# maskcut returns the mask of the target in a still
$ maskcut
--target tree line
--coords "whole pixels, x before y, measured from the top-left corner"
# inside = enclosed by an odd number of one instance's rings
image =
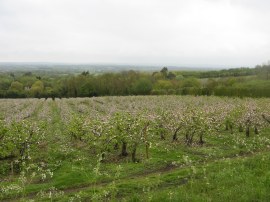
[[[0,74],[0,98],[25,98],[29,97],[33,98],[78,97],[108,96],[139,95],[166,95],[170,94],[185,95],[208,95],[248,97],[270,97],[270,65],[259,65],[254,68],[242,68],[214,71],[177,71],[173,72],[169,71],[167,67],[163,67],[160,71],[149,73],[150,72],[126,71],[115,73],[91,74],[87,71],[74,75],[59,75],[55,76],[39,73],[38,75],[32,72],[26,72],[22,74],[16,74],[16,72]]]

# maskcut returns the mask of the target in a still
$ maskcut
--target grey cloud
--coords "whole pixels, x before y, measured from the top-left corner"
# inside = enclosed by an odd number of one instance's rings
[[[134,1],[118,0],[17,0],[0,0],[0,54],[0,61],[37,61],[60,62],[113,63],[187,65],[206,66],[224,65],[233,66],[253,66],[269,59],[270,49],[270,31],[268,27],[270,15],[266,10],[270,8],[269,1],[263,0],[259,1],[251,0],[192,0],[188,1],[178,0],[138,0]]]

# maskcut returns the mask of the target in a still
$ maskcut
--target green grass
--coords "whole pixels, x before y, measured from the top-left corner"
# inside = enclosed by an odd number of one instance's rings
[[[137,156],[141,162],[133,163],[130,156],[123,158],[117,158],[118,151],[114,151],[116,158],[100,163],[96,155],[86,146],[70,140],[64,133],[65,129],[60,116],[60,111],[54,102],[50,102],[50,106],[52,110],[52,120],[47,127],[46,146],[37,151],[33,159],[46,162],[47,166],[53,173],[53,177],[48,177],[43,181],[37,178],[30,181],[30,176],[26,173],[27,182],[24,186],[24,190],[18,193],[12,191],[5,193],[0,193],[0,200],[4,201],[8,199],[25,201],[32,199],[39,201],[136,201],[269,201],[270,195],[269,191],[270,187],[270,132],[269,128],[264,130],[258,136],[252,133],[250,138],[246,137],[244,133],[237,133],[231,134],[225,130],[214,135],[205,137],[206,142],[203,146],[195,145],[191,147],[185,146],[180,138],[178,143],[172,143],[170,138],[164,141],[156,139],[150,150],[150,159],[145,158],[144,146],[139,147]],[[16,184],[21,185],[19,174],[12,177],[7,176],[0,180],[0,187]]]
[[[154,147],[151,151],[151,158],[138,163],[130,163],[129,157],[118,162],[109,162],[100,164],[100,174],[96,176],[93,171],[96,165],[96,159],[86,158],[75,162],[70,159],[62,159],[61,165],[54,170],[54,177],[47,181],[26,185],[25,196],[33,197],[41,190],[45,191],[53,187],[64,191],[64,195],[56,196],[54,200],[66,201],[70,198],[80,196],[81,199],[90,200],[90,199],[105,200],[105,199],[118,201],[124,199],[130,201],[152,200],[155,201],[250,201],[263,201],[268,199],[269,195],[267,191],[270,185],[270,164],[268,163],[270,159],[270,153],[266,145],[261,145],[260,150],[251,151],[236,144],[232,145],[233,140],[224,145],[225,139],[218,143],[214,136],[205,146],[187,147],[179,143],[166,148],[164,146],[168,144],[164,142],[162,147]],[[258,137],[252,137],[248,140],[242,135],[247,145],[256,143]],[[82,151],[75,151],[71,152],[74,157],[78,156],[87,155]],[[232,139],[231,134],[226,134],[228,141]],[[270,131],[265,131],[261,136],[268,135]],[[121,168],[117,177],[116,175],[119,164]],[[143,155],[142,151],[138,152]]]

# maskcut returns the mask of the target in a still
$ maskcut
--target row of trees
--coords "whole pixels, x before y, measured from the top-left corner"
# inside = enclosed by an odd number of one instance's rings
[[[263,66],[258,66],[249,72],[257,72],[257,74],[252,76],[247,76],[210,78],[217,73],[210,71],[208,73],[209,79],[201,79],[201,76],[208,72],[201,72],[197,77],[189,76],[179,72],[171,72],[165,67],[158,72],[148,73],[129,71],[118,73],[106,73],[98,75],[89,74],[89,72],[85,71],[78,75],[64,75],[56,77],[49,77],[45,75],[35,75],[29,72],[22,75],[16,76],[13,74],[0,75],[0,98],[41,97],[86,97],[112,95],[157,95],[161,94],[198,95],[240,96],[261,97],[270,97],[270,65]],[[245,68],[229,70],[225,71],[232,73],[238,72],[241,75],[249,71]],[[224,69],[219,72],[224,74]]]

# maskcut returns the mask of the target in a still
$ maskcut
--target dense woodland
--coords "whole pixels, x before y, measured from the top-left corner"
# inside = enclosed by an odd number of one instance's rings
[[[254,68],[241,68],[212,71],[177,71],[171,72],[167,67],[163,67],[160,71],[154,72],[141,72],[130,70],[116,73],[91,74],[87,71],[84,71],[80,74],[64,74],[42,73],[33,71],[23,72],[6,72],[0,74],[0,98],[18,98],[33,97],[37,98],[60,97],[88,97],[114,95],[166,95],[170,94],[183,95],[209,95],[226,96],[249,97],[270,97],[270,65],[259,65]]]

